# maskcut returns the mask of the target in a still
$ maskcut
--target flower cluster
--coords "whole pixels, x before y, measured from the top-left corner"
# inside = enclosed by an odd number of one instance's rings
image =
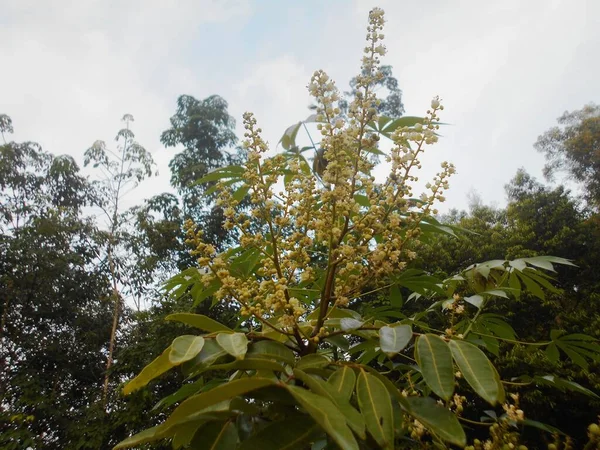
[[[377,183],[371,173],[374,166],[372,155],[378,151],[380,135],[368,126],[377,119],[378,100],[373,85],[381,79],[380,58],[386,51],[382,44],[384,19],[383,10],[375,9],[370,12],[367,40],[360,74],[357,79],[357,92],[346,115],[341,114],[339,105],[340,95],[334,83],[324,71],[315,71],[307,88],[316,101],[318,129],[321,135],[321,154],[326,164],[316,174],[299,154],[281,154],[266,158],[268,147],[253,115],[247,112],[243,117],[247,159],[240,182],[250,201],[250,208],[240,208],[239,184],[223,181],[217,184],[218,205],[222,207],[226,219],[224,226],[239,237],[240,251],[254,264],[249,271],[237,270],[234,263],[236,256],[232,251],[217,255],[214,247],[204,242],[201,233],[189,231],[189,241],[193,244],[199,265],[208,269],[202,280],[205,287],[217,283],[216,299],[239,302],[242,314],[253,317],[264,325],[290,335],[300,329],[306,338],[318,338],[322,333],[324,322],[332,307],[345,307],[369,285],[384,283],[416,256],[411,244],[421,233],[420,225],[424,217],[437,212],[432,206],[445,200],[443,194],[448,187],[448,179],[454,172],[454,166],[445,162],[419,201],[415,201],[411,186],[419,178],[413,173],[421,167],[420,157],[426,147],[437,142],[438,114],[444,108],[436,96],[422,122],[410,127],[399,127],[391,136],[393,147],[386,158],[392,169],[383,183]],[[320,311],[311,331],[303,329],[298,323],[313,309]]]

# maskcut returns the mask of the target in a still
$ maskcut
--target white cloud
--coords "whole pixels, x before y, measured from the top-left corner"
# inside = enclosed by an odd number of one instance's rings
[[[242,111],[253,111],[273,148],[286,126],[308,115],[309,98],[305,88],[314,69],[325,69],[344,91],[351,76],[358,71],[370,1],[323,3],[316,12],[313,2],[288,8],[284,3],[271,5],[273,17],[253,12],[261,3],[246,1],[85,1],[4,0],[0,22],[0,51],[3,69],[0,73],[0,111],[12,116],[18,140],[37,140],[54,153],[80,154],[97,138],[109,141],[119,128],[119,118],[127,111],[135,116],[134,132],[160,162],[161,178],[144,185],[140,195],[149,195],[168,188],[168,162],[174,152],[162,149],[158,140],[160,132],[166,128],[178,95],[185,93],[201,98],[217,93],[228,100],[239,127]],[[387,11],[386,41],[389,51],[384,63],[393,65],[402,89],[408,115],[423,115],[432,96],[440,94],[446,106],[442,120],[452,124],[441,131],[445,136],[424,162],[431,165],[422,178],[430,177],[444,158],[455,163],[459,173],[451,183],[448,205],[466,207],[468,190],[475,188],[486,202],[504,202],[503,186],[521,165],[540,177],[543,158],[531,147],[537,136],[555,123],[555,119],[566,109],[576,109],[591,101],[600,101],[600,60],[595,57],[600,47],[600,2],[593,0],[547,0],[484,2],[478,0],[409,2],[377,1]],[[290,40],[286,29],[307,30],[300,40]]]
[[[168,162],[171,156],[158,142],[160,132],[168,126],[168,117],[173,113],[176,96],[202,83],[199,74],[191,75],[186,61],[180,54],[202,34],[203,25],[218,22],[234,23],[251,13],[250,4],[244,1],[208,1],[188,0],[175,3],[155,0],[119,2],[87,1],[42,2],[16,0],[3,4],[3,25],[0,29],[0,52],[3,56],[0,90],[2,112],[11,115],[15,128],[15,140],[33,140],[39,142],[46,150],[57,154],[66,153],[75,156],[81,163],[83,153],[95,139],[103,139],[110,143],[121,126],[120,119],[124,113],[132,113],[136,120],[133,126],[137,138],[157,159],[162,177],[144,184],[142,191],[136,192],[135,197],[146,196],[168,189]]]

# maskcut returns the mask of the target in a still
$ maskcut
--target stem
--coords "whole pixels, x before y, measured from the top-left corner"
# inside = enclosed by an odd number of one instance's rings
[[[103,408],[106,412],[110,373],[113,362],[113,355],[116,343],[116,335],[119,323],[121,295],[118,289],[116,268],[114,258],[115,237],[118,227],[118,218],[120,193],[126,153],[128,148],[128,143],[126,138],[121,152],[120,163],[120,171],[118,175],[118,179],[117,186],[114,192],[114,208],[112,212],[111,225],[109,240],[109,245],[107,251],[107,258],[109,262],[109,268],[113,286],[112,287],[113,291],[112,295],[114,303],[113,320],[110,337],[109,348],[109,353],[107,359],[106,369],[103,388],[102,401]],[[125,125],[129,130],[129,122]]]
[[[499,336],[490,335],[474,331],[472,332],[480,336],[493,338],[506,342],[515,344],[519,344],[533,346],[545,346],[549,345],[553,342],[551,341],[545,342],[541,342],[533,343],[516,340],[507,339],[498,337]]]
[[[471,331],[472,328],[477,319],[481,313],[484,305],[482,304],[473,318],[470,323],[468,327],[464,333],[463,332],[463,337],[466,338]],[[478,334],[480,333],[475,333]]]
[[[457,417],[459,420],[470,424],[484,426],[488,427],[492,424],[489,422],[481,422],[475,421],[458,416]]]

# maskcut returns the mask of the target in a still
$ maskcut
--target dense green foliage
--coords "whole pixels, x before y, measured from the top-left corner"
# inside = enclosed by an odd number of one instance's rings
[[[134,139],[128,114],[114,153],[99,140],[87,151],[85,163],[100,169],[97,175],[83,176],[73,158],[49,154],[33,143],[6,142],[14,129],[9,116],[0,114],[0,329],[0,448],[47,449],[172,448],[309,449],[448,448],[600,448],[597,413],[600,409],[600,277],[595,266],[600,257],[600,218],[598,214],[598,107],[589,106],[559,118],[559,126],[541,135],[535,147],[549,156],[548,174],[564,169],[583,186],[580,198],[563,188],[543,185],[521,169],[506,187],[508,205],[500,210],[475,201],[468,212],[454,211],[440,218],[434,210],[454,169],[446,163],[424,198],[416,199],[409,186],[422,149],[437,140],[439,102],[435,98],[426,117],[403,117],[402,93],[388,66],[379,66],[382,12],[373,10],[363,68],[346,93],[339,95],[324,72],[317,72],[309,84],[317,113],[285,130],[278,155],[268,158],[252,116],[245,115],[246,144],[239,149],[225,100],[215,95],[202,100],[186,95],[179,97],[170,127],[159,136],[166,147],[177,149],[169,166],[175,194],[160,194],[128,210],[121,207],[122,194],[153,173],[152,157]],[[386,184],[376,184],[368,175],[378,160],[388,157],[394,162]],[[300,145],[303,134],[316,125],[321,141]],[[382,87],[387,96],[378,104],[373,93]]]

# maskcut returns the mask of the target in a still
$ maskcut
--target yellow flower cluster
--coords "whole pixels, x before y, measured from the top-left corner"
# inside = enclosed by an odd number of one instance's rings
[[[427,187],[419,203],[414,200],[411,185],[419,178],[413,173],[421,167],[420,157],[425,147],[437,142],[438,114],[443,108],[438,97],[434,99],[423,122],[411,127],[398,128],[392,135],[393,147],[386,158],[392,169],[383,183],[377,183],[371,173],[373,168],[372,156],[379,144],[379,136],[368,125],[377,119],[378,100],[373,85],[383,77],[379,59],[387,52],[382,44],[384,15],[380,8],[370,12],[367,39],[355,97],[349,106],[347,115],[342,115],[338,103],[341,97],[334,83],[324,71],[315,71],[307,88],[317,103],[317,119],[326,166],[320,175],[313,173],[301,157],[282,154],[266,158],[268,147],[253,115],[247,112],[243,117],[247,157],[242,180],[247,187],[251,209],[242,209],[234,198],[232,186],[226,182],[219,183],[217,204],[223,207],[226,228],[235,233],[243,250],[255,249],[259,270],[248,276],[239,275],[231,266],[231,253],[216,254],[214,247],[203,242],[201,233],[189,232],[200,265],[208,270],[203,279],[205,286],[219,279],[220,288],[215,294],[218,299],[238,301],[242,312],[290,334],[308,309],[319,308],[319,318],[311,337],[318,336],[330,306],[344,307],[360,294],[365,286],[381,283],[404,268],[416,255],[411,249],[411,242],[420,236],[420,224],[423,217],[436,212],[432,205],[444,201],[443,193],[448,187],[448,177],[454,173],[454,166],[443,162],[442,169]],[[309,291],[319,293],[314,301],[307,301]]]

